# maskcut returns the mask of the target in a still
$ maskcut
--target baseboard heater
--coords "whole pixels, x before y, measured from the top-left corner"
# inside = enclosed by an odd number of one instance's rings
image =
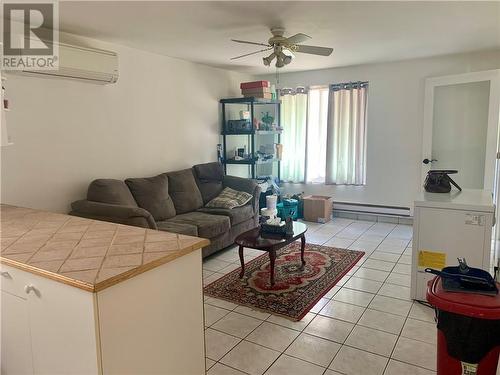
[[[359,214],[361,213],[379,215],[393,216],[404,217],[411,217],[410,212],[410,208],[408,207],[387,206],[381,205],[376,205],[356,203],[340,202],[334,202],[333,206],[333,210],[335,211],[350,212]]]

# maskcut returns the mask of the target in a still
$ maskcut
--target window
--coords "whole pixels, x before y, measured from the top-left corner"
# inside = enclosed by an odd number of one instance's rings
[[[305,161],[306,139],[307,113],[307,94],[298,90],[294,91],[288,90],[284,96],[282,93],[281,102],[281,123],[284,129],[281,139],[283,145],[282,168],[282,180],[289,182],[303,182],[305,178]]]
[[[317,183],[324,183],[326,170],[326,149],[328,110],[328,103],[329,87],[318,87],[309,89],[308,98],[308,109],[307,136],[306,159],[306,182]]]
[[[284,181],[295,182],[322,183],[344,185],[364,185],[366,181],[366,118],[368,82],[356,82],[330,85],[329,87],[312,87],[307,91],[301,87],[296,90],[282,90],[282,123],[285,130],[283,134],[283,170],[282,177]]]

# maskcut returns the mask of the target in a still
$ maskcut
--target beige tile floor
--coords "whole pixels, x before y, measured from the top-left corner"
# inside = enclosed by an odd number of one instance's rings
[[[301,322],[294,322],[246,307],[205,296],[206,354],[207,374],[212,375],[317,375],[351,374],[356,375],[403,375],[407,374],[426,375],[435,373],[436,343],[436,332],[433,309],[409,300],[412,226],[336,218],[326,224],[308,223],[307,242],[365,251],[366,255],[357,264],[341,281],[327,293]],[[240,266],[236,248],[230,248],[205,260],[203,265],[204,281],[205,285]],[[245,256],[247,261],[263,253],[257,250],[245,249]]]

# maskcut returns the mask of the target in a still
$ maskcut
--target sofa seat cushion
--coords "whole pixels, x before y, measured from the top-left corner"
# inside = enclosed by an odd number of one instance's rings
[[[178,215],[167,221],[174,223],[195,225],[198,230],[198,236],[209,239],[220,235],[230,230],[230,219],[228,216],[220,215],[213,215],[202,212],[190,212],[188,213]]]
[[[167,173],[169,184],[169,193],[175,206],[177,214],[181,214],[194,211],[203,206],[203,200],[199,189],[194,177],[192,169],[183,170]]]
[[[206,207],[199,209],[198,208],[198,212],[202,212],[215,215],[224,215],[229,217],[231,222],[232,226],[253,218],[254,214],[252,205],[248,204],[241,207],[237,207],[232,209],[214,208],[210,208]]]
[[[167,220],[168,221],[160,221],[156,223],[158,230],[193,236],[198,236],[197,226],[189,224],[172,222]]]
[[[156,221],[160,221],[174,217],[177,214],[175,208],[169,193],[168,177],[164,174],[147,178],[128,178],[125,181],[132,194],[140,207],[150,212]]]

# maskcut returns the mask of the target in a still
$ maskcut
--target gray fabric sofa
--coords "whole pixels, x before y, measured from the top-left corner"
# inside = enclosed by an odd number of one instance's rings
[[[204,257],[232,244],[237,235],[258,225],[260,187],[253,180],[232,176],[224,175],[222,166],[218,163],[205,163],[183,170],[164,173],[150,178],[129,178],[124,181],[113,179],[98,179],[91,182],[88,188],[87,199],[72,202],[70,215],[100,220],[208,238],[211,244],[202,249]],[[253,198],[247,205],[232,209],[208,208],[204,205],[217,196],[226,187],[252,194]]]

